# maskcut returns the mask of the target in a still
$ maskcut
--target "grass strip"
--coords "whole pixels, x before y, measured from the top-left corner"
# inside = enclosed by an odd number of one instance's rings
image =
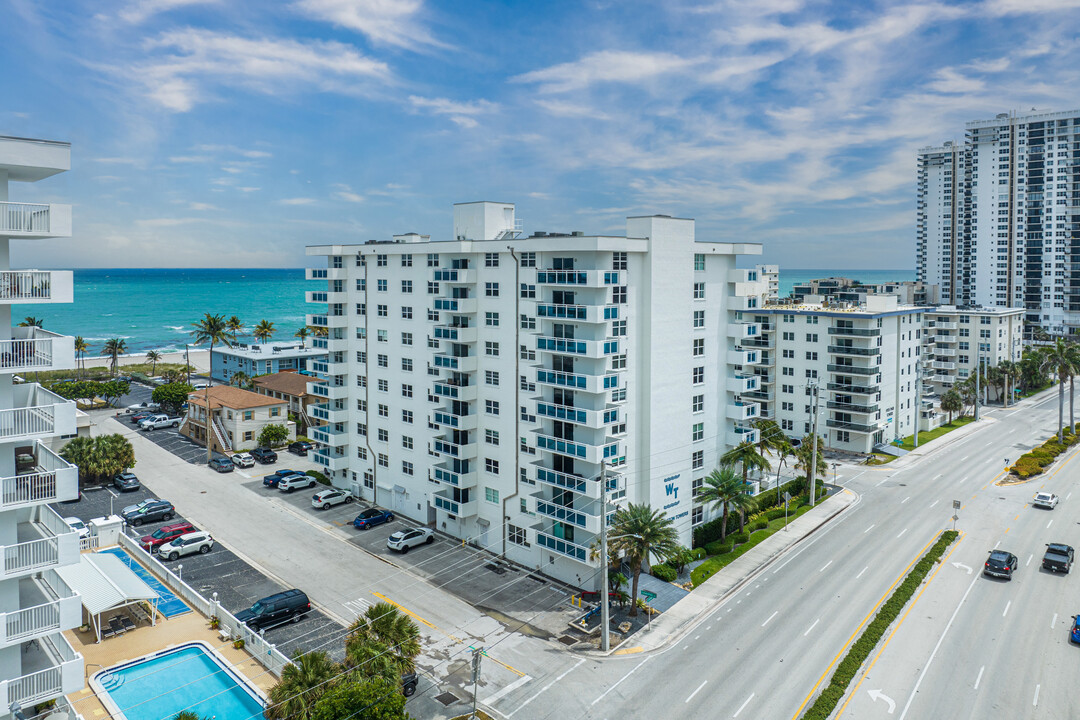
[[[954,530],[943,531],[936,543],[926,552],[880,609],[834,671],[829,684],[802,716],[802,720],[827,720],[845,694],[850,683],[890,626],[894,622],[930,572],[959,534]]]
[[[781,518],[770,522],[767,529],[754,531],[747,541],[730,551],[710,556],[700,565],[691,572],[691,580],[695,588],[721,569],[743,555],[758,544],[776,532],[782,530],[785,525],[785,520]],[[787,520],[787,524],[812,509],[808,504],[791,512]]]
[[[920,431],[919,435],[920,447],[954,430],[969,424],[975,420],[972,416],[962,416],[929,431]],[[915,449],[914,442],[914,434],[904,438],[900,446],[901,448],[909,451]]]

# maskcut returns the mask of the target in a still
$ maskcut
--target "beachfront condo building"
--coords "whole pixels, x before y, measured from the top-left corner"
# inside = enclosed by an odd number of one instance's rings
[[[963,306],[1023,307],[1026,333],[1040,328],[1054,335],[1076,334],[1080,321],[1080,233],[1080,110],[1061,112],[1002,113],[991,119],[967,123],[965,143],[919,150],[917,262],[918,279],[942,285],[942,302]]]
[[[454,205],[452,241],[433,241],[419,234],[398,235],[393,241],[308,247],[308,254],[325,258],[326,266],[306,271],[319,285],[306,298],[327,308],[308,317],[308,325],[327,329],[315,342],[329,357],[315,368],[327,382],[308,386],[324,400],[311,413],[326,424],[312,431],[319,447],[312,457],[325,467],[333,482],[397,513],[581,588],[598,588],[599,567],[590,550],[599,533],[605,492],[612,502],[645,503],[673,518],[682,543],[690,545],[692,528],[707,519],[704,507],[693,505],[692,492],[728,449],[745,440],[757,440],[756,405],[742,395],[758,386],[752,368],[762,359],[759,350],[744,344],[760,332],[752,317],[769,291],[754,269],[736,269],[737,258],[760,254],[759,244],[698,241],[693,220],[664,216],[628,217],[625,237],[522,231],[512,203],[477,202]]]
[[[289,371],[307,372],[311,370],[311,365],[314,361],[327,359],[325,351],[314,347],[310,342],[270,342],[249,344],[241,343],[231,346],[215,346],[212,352],[212,379],[219,382],[229,383],[236,373],[242,373],[249,378]]]
[[[974,374],[981,361],[984,367],[997,367],[1003,361],[1019,362],[1023,349],[1024,308],[995,307],[959,307],[942,305],[928,309],[924,316],[923,375],[924,385],[930,393],[940,396],[958,382],[964,380]],[[998,400],[1005,388],[991,386],[988,390],[988,398]]]
[[[812,433],[816,391],[818,432],[827,448],[848,453],[863,454],[871,452],[874,446],[913,434],[918,415],[917,386],[924,307],[901,304],[895,295],[868,295],[861,304],[808,295],[801,302],[787,301],[759,308],[747,316],[759,330],[758,336],[744,341],[744,346],[757,348],[763,360],[752,369],[758,386],[744,395],[758,403],[760,416],[774,420],[788,437],[800,439]]]
[[[76,405],[33,383],[18,382],[15,377],[29,372],[75,368],[74,339],[33,327],[18,327],[11,308],[15,303],[28,310],[39,305],[72,302],[73,282],[71,271],[16,270],[9,267],[12,242],[38,242],[51,238],[71,236],[71,205],[21,201],[18,189],[70,169],[70,146],[66,143],[0,136],[0,487],[0,546],[4,559],[0,575],[0,720],[11,718],[15,709],[31,717],[37,705],[83,689],[83,660],[61,633],[82,624],[82,600],[58,575],[57,568],[79,563],[79,537],[47,503],[78,498],[78,471],[50,449],[50,440],[76,434]]]

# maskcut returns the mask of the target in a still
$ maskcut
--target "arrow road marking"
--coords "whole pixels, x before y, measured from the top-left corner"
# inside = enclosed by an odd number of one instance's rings
[[[878,689],[867,690],[872,700],[876,702],[879,698],[885,700],[888,705],[888,713],[893,714],[895,710],[895,702],[890,698],[884,694]]]
[[[971,567],[965,565],[959,562],[953,562],[952,565],[958,569],[962,569],[966,571],[966,573],[970,575],[973,571]]]

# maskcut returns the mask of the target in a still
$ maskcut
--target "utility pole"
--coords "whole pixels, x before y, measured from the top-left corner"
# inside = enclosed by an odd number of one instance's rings
[[[980,353],[978,359],[976,373],[975,393],[974,412],[974,421],[979,421],[980,399],[980,379],[982,364],[982,357]]]
[[[477,705],[478,681],[480,674],[480,669],[481,659],[484,649],[483,647],[472,648],[472,678],[474,687],[473,692],[472,711],[470,715],[470,720],[475,720],[477,716],[476,713]]]
[[[601,505],[600,521],[601,525],[600,537],[601,543],[601,648],[604,653],[610,650],[608,578],[608,560],[606,511],[607,506],[606,467],[606,458],[601,461],[600,479]]]
[[[185,357],[186,377],[186,381],[190,386],[190,365],[189,348],[188,344],[185,344]]]
[[[812,445],[812,454],[811,463],[808,474],[809,500],[810,508],[814,507],[816,499],[816,486],[815,482],[818,440],[817,432],[818,420],[818,409],[819,389],[816,382],[811,385],[812,397],[812,435],[811,439]]]
[[[921,414],[921,384],[922,380],[921,361],[921,357],[919,362],[916,363],[916,397],[914,421],[913,445],[916,449],[918,446],[918,437]]]

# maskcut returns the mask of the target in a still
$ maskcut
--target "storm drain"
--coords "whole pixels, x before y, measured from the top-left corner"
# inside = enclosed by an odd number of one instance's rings
[[[558,641],[568,646],[571,646],[576,644],[580,641],[576,638],[568,635],[563,635],[558,638]]]
[[[445,692],[437,696],[434,698],[445,706],[447,706],[457,701],[458,699],[455,695],[449,692]]]

